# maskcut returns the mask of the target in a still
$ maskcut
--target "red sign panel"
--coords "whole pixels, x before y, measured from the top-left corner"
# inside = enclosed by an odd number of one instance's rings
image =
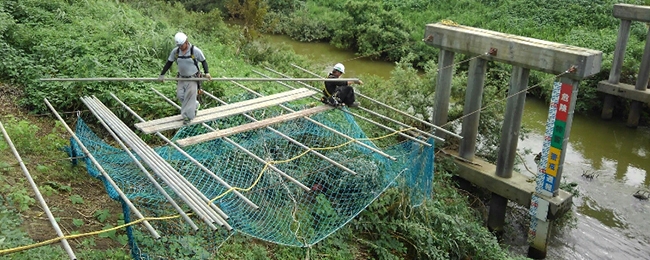
[[[561,85],[561,89],[560,96],[558,101],[556,119],[561,121],[566,122],[567,119],[570,106],[572,90],[572,85],[564,83]]]

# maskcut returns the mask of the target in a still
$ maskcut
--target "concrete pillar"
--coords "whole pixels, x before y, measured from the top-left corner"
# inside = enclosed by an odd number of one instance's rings
[[[601,113],[601,119],[609,120],[612,119],[613,115],[614,105],[615,107],[616,97],[614,96],[609,94],[605,94],[605,95],[602,112]]]
[[[612,66],[609,77],[608,82],[614,84],[618,84],[620,81],[621,72],[624,60],[625,53],[627,44],[629,39],[630,28],[631,24],[631,20],[621,19],[616,46],[614,52]],[[608,120],[613,117],[613,113],[616,97],[609,94],[605,94],[605,98],[601,114],[601,118]]]
[[[441,126],[447,123],[448,117],[448,112],[451,92],[453,71],[453,65],[455,53],[451,51],[440,50],[439,56],[437,81],[435,93],[435,103],[432,117],[434,125]],[[438,130],[433,134],[444,139],[446,135],[443,131]]]
[[[622,67],[624,60],[625,52],[629,37],[631,21],[627,20],[621,19],[618,36],[613,58],[612,66],[609,77],[608,81],[613,84],[619,83],[621,74]]]
[[[642,107],[642,103],[638,101],[631,101],[629,114],[627,119],[626,126],[633,128],[639,127],[638,126]]]
[[[648,80],[650,77],[650,28],[647,37],[643,55],[642,56],[641,64],[639,70],[637,80],[635,85],[635,89],[643,91],[647,90]]]
[[[482,103],[482,99],[485,77],[487,66],[487,61],[481,58],[471,60],[468,74],[468,84],[466,92],[464,109],[461,134],[463,138],[460,145],[459,152],[459,156],[470,161],[474,159],[476,146],[476,141],[478,134],[478,128],[480,116],[480,111]]]
[[[525,90],[528,86],[528,82],[530,71],[531,70],[516,66],[513,66],[509,89],[509,97],[507,100],[505,116],[501,131],[500,143],[496,165],[496,175],[505,178],[510,178],[513,171],[522,119],[523,115],[526,96]]]
[[[650,77],[650,29],[649,29],[646,40],[644,51],[641,62],[635,86],[635,89],[637,90],[646,91],[648,84],[648,80]],[[630,111],[628,117],[626,125],[634,128],[638,126],[639,121],[642,107],[642,103],[638,101],[631,101]]]
[[[500,143],[496,165],[496,175],[503,178],[508,178],[512,177],[519,135],[524,108],[526,95],[525,89],[528,87],[528,82],[530,71],[531,70],[516,66],[513,67],[508,94],[513,95],[507,99],[505,116],[501,132]],[[488,228],[499,236],[503,233],[503,229],[505,222],[505,218],[508,200],[500,195],[493,193],[490,203],[490,208],[488,216]]]

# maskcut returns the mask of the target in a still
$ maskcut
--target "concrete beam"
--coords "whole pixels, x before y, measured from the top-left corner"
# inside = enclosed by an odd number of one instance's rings
[[[496,166],[475,156],[471,163],[459,157],[457,151],[445,150],[444,153],[455,158],[455,162],[459,168],[458,171],[458,176],[478,186],[486,189],[520,205],[526,208],[530,207],[532,196],[535,192],[535,184],[534,179],[531,179],[518,172],[513,172],[512,178],[501,178],[496,175]],[[554,220],[569,210],[572,204],[572,194],[563,190],[559,190],[558,196],[553,197],[539,196],[550,202],[550,206],[548,214],[548,219]]]
[[[492,49],[497,50],[489,55],[484,55],[482,58],[506,63],[521,67],[553,74],[559,74],[566,71],[573,66],[576,66],[576,71],[566,76],[579,80],[593,75],[601,71],[602,51],[583,48],[547,41],[465,26],[437,24],[426,24],[424,41],[429,45],[445,50],[472,55],[479,55],[488,53]]]
[[[637,90],[634,85],[625,84],[623,83],[613,84],[607,81],[602,81],[598,83],[597,91],[629,99],[641,102],[650,104],[650,90]]]
[[[650,6],[635,5],[629,4],[615,4],[613,10],[613,16],[624,20],[628,20],[646,22],[650,22]]]

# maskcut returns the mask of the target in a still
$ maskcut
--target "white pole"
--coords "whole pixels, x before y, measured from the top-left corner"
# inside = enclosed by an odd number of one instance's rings
[[[60,228],[43,197],[20,156],[10,138],[1,122],[0,123],[0,128],[6,140],[15,156],[19,162],[21,168],[31,186],[34,191],[37,198],[41,206],[45,212],[51,224],[59,237],[61,237],[61,244],[72,260],[76,260],[76,257],[69,244],[65,238]]]

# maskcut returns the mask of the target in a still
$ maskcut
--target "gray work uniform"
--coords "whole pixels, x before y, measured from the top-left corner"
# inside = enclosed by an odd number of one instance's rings
[[[184,77],[188,78],[193,77],[199,72],[199,70],[190,56],[190,51],[192,47],[194,48],[193,53],[197,62],[204,62],[206,59],[202,51],[197,47],[189,45],[185,52],[179,51],[177,60],[176,55],[179,47],[175,47],[169,54],[168,61],[172,62],[176,61],[179,77],[183,78]],[[177,84],[177,89],[176,93],[180,103],[181,103],[181,115],[185,118],[192,120],[196,117],[197,103],[197,97],[198,81],[185,81],[179,80]]]

